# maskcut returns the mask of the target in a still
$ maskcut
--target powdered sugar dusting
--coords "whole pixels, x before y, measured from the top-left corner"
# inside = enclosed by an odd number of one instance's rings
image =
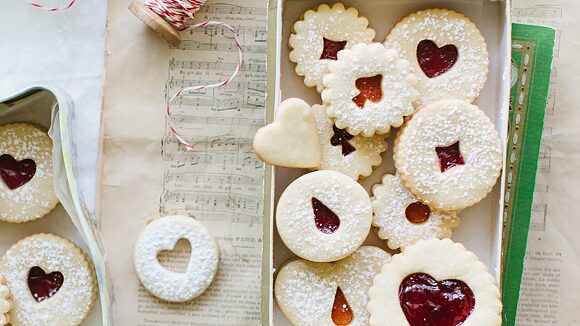
[[[134,257],[136,272],[144,287],[152,294],[161,299],[172,302],[185,302],[201,295],[209,286],[213,280],[218,269],[219,254],[216,242],[209,232],[201,223],[190,217],[184,216],[167,216],[151,222],[141,233],[136,243]],[[169,270],[160,264],[157,257],[160,251],[172,250],[179,239],[184,239],[190,242],[191,248],[191,256],[185,273],[180,273]]]
[[[432,238],[444,238],[451,237],[452,233],[452,229],[458,226],[460,221],[455,213],[447,213],[431,210],[428,220],[420,224],[416,224],[409,221],[406,217],[405,211],[407,206],[418,201],[403,185],[399,177],[395,175],[385,174],[382,178],[382,183],[374,186],[373,191],[374,198],[372,199],[373,211],[373,225],[379,228],[378,233],[379,237],[388,240],[387,244],[392,249],[409,246],[420,240],[424,240]]]
[[[419,110],[401,130],[394,145],[394,158],[398,173],[409,190],[422,201],[436,209],[447,211],[461,210],[478,202],[490,192],[498,177],[502,163],[502,151],[498,133],[487,116],[475,106],[459,100],[447,100],[433,103]],[[464,165],[456,166],[444,172],[441,172],[435,148],[439,146],[448,146],[459,141],[461,153],[465,161]]]
[[[11,222],[23,222],[42,217],[52,210],[58,202],[54,189],[52,157],[52,142],[47,133],[35,126],[30,124],[19,123],[0,126],[0,155],[9,154],[17,160],[32,159],[36,164],[36,173],[30,181],[22,186],[12,190],[0,179],[0,220]]]
[[[371,287],[373,278],[380,270],[382,265],[388,261],[390,255],[381,249],[369,246],[360,248],[349,257],[334,263],[316,263],[303,260],[296,260],[285,265],[278,274],[275,285],[275,295],[279,305],[289,320],[295,325],[313,326],[318,325],[334,325],[331,319],[331,312],[337,287],[340,287],[347,301],[353,312],[353,319],[349,326],[368,325],[369,316],[366,307],[368,300],[367,290]]]
[[[9,320],[9,313],[13,306],[11,298],[11,294],[9,289],[7,285],[6,286],[6,281],[2,273],[0,271],[0,325],[2,326],[8,324]]]
[[[279,200],[276,212],[276,221],[279,234],[288,248],[297,255],[308,260],[323,262],[333,261],[344,258],[353,252],[360,246],[367,236],[370,228],[372,216],[370,198],[362,186],[355,181],[340,173],[332,171],[318,171],[304,175],[293,182],[284,192]],[[321,233],[315,225],[314,214],[311,201],[313,197],[317,199],[335,213],[340,219],[340,227],[331,234]]]
[[[14,308],[10,313],[12,323],[16,325],[57,326],[72,326],[80,324],[88,315],[96,299],[97,291],[96,279],[92,265],[81,250],[68,240],[50,234],[38,234],[26,238],[18,242],[8,250],[0,261],[0,273],[4,274],[13,296]],[[30,269],[36,266],[42,268],[47,274],[56,271],[61,272],[64,278],[64,283],[57,293],[49,299],[39,302],[34,299],[28,286],[27,280]]]
[[[361,43],[371,43],[375,36],[375,31],[368,27],[368,20],[363,17],[359,17],[358,11],[354,8],[345,9],[344,5],[340,3],[336,3],[331,7],[325,4],[320,5],[316,10],[308,10],[304,15],[304,19],[296,22],[294,26],[294,33],[290,36],[289,44],[292,49],[289,55],[290,61],[297,63],[296,70],[297,74],[305,77],[304,83],[310,87],[317,87],[318,93],[323,90],[322,77],[327,70],[327,66],[330,60],[326,59],[320,59],[324,44],[323,38],[334,41],[347,41],[345,49],[350,49],[354,44]]]
[[[443,9],[428,9],[411,14],[400,21],[389,34],[385,42],[385,46],[395,50],[404,58],[411,62],[412,69],[419,79],[418,88],[421,95],[416,105],[420,106],[437,100],[452,98],[461,99],[471,102],[478,96],[487,78],[489,59],[485,40],[475,25],[465,16],[454,11]],[[422,71],[417,60],[417,45],[423,40],[432,40],[440,47],[449,44],[455,45],[459,53],[458,60],[450,70],[436,78],[429,78]]]

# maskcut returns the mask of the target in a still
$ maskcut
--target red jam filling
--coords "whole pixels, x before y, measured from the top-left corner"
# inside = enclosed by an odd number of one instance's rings
[[[416,273],[408,276],[401,282],[399,290],[399,299],[401,307],[410,325],[415,326],[457,326],[462,324],[470,315],[473,311],[475,304],[475,298],[473,293],[467,284],[459,280],[449,280],[437,281],[428,274],[420,273]]]
[[[436,152],[439,159],[440,169],[442,173],[456,166],[462,165],[466,164],[460,150],[460,145],[458,141],[453,144],[449,146],[445,147],[436,147]]]
[[[314,214],[315,222],[317,228],[323,233],[327,234],[331,234],[335,232],[339,228],[340,224],[340,220],[338,216],[331,210],[320,201],[312,196],[312,206]]]
[[[356,148],[348,141],[354,137],[354,136],[349,133],[344,129],[340,129],[334,125],[333,126],[334,135],[331,138],[330,142],[332,146],[341,146],[342,150],[342,155],[347,156],[356,151]]]
[[[28,285],[32,295],[37,302],[41,302],[45,300],[49,299],[55,295],[59,290],[62,286],[64,281],[64,276],[59,272],[53,272],[47,275],[41,267],[36,266],[31,268],[28,274]]]
[[[452,44],[448,44],[442,47],[438,47],[436,43],[430,40],[422,40],[417,47],[416,53],[418,61],[420,67],[427,77],[432,78],[437,77],[445,73],[451,69],[457,61],[458,57],[458,51],[456,46]]]
[[[331,317],[334,324],[338,326],[344,326],[350,324],[354,317],[353,312],[348,303],[340,287],[338,287],[336,292],[334,301],[332,309]]]
[[[420,202],[414,202],[407,206],[405,211],[405,215],[408,221],[415,224],[420,224],[425,222],[429,219],[430,213],[430,207]]]
[[[374,103],[378,103],[382,98],[382,82],[383,76],[379,74],[375,76],[370,77],[358,78],[355,83],[356,87],[360,92],[357,96],[352,99],[352,100],[359,108],[363,108],[366,101],[368,100]]]
[[[11,155],[7,154],[0,155],[0,175],[6,185],[9,189],[13,190],[27,183],[32,179],[36,172],[36,164],[33,160],[29,159],[25,159],[20,161],[15,160]]]
[[[337,60],[337,56],[338,52],[342,50],[346,47],[347,41],[334,41],[323,38],[324,43],[323,48],[323,50],[320,59]]]

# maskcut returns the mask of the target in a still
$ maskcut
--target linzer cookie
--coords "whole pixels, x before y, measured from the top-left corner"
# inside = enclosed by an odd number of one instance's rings
[[[408,247],[403,253],[393,256],[390,262],[385,264],[380,272],[374,279],[373,284],[369,291],[370,300],[367,306],[370,316],[369,326],[397,325],[496,326],[501,325],[501,309],[500,292],[492,275],[488,273],[484,264],[472,253],[466,250],[464,246],[447,239],[430,239]]]
[[[10,311],[13,307],[10,290],[6,284],[5,279],[2,273],[0,271],[0,326],[3,326],[8,324],[10,320],[9,315]]]
[[[372,173],[373,167],[381,164],[382,160],[381,154],[387,150],[387,143],[385,135],[374,135],[370,137],[365,137],[360,135],[354,136],[343,129],[339,129],[327,115],[325,105],[314,105],[312,108],[316,121],[320,138],[320,143],[322,155],[321,163],[318,169],[323,170],[332,170],[340,172],[356,180],[360,177],[367,177]]]
[[[475,106],[461,100],[443,100],[428,105],[419,110],[403,127],[399,132],[394,142],[394,160],[397,171],[405,186],[422,202],[437,210],[446,211],[458,211],[473,205],[482,200],[492,189],[498,178],[502,164],[502,149],[498,133],[485,113]]]
[[[303,19],[298,21],[294,25],[294,33],[290,36],[289,45],[292,50],[289,55],[290,61],[295,62],[297,74],[304,77],[304,83],[310,87],[316,87],[319,93],[323,90],[322,77],[326,71],[328,63],[336,59],[339,51],[350,48],[356,43],[371,43],[375,36],[375,31],[368,27],[368,20],[360,15],[354,7],[346,9],[342,3],[336,3],[331,7],[324,3],[314,10],[308,10],[303,15]]]
[[[97,295],[97,282],[93,267],[83,252],[73,243],[65,239],[50,234],[37,234],[21,240],[11,247],[0,260],[0,274],[4,274],[8,286],[12,292],[14,307],[10,312],[10,323],[15,326],[77,326],[87,317],[95,302]]]
[[[0,221],[13,222],[17,223],[30,221],[42,217],[51,211],[59,203],[54,191],[52,156],[52,142],[46,132],[31,124],[19,123],[0,126]]]
[[[419,241],[434,238],[446,238],[451,237],[453,228],[457,227],[460,221],[456,214],[437,211],[422,203],[403,186],[399,177],[395,175],[385,174],[382,178],[382,183],[374,186],[372,190],[374,195],[372,199],[373,213],[373,226],[378,227],[378,234],[380,238],[387,240],[388,247],[392,249],[404,248]]]
[[[329,262],[339,260],[353,253],[363,242],[366,238],[370,229],[372,216],[370,198],[362,186],[350,178],[340,173],[326,170],[309,173],[297,179],[285,189],[279,200],[276,212],[276,220],[277,228],[281,238],[288,248],[297,255],[305,259],[316,262]]]
[[[420,97],[416,104],[420,106],[437,100],[453,98],[472,102],[477,98],[486,81],[488,71],[489,57],[485,41],[477,27],[464,15],[451,10],[441,9],[429,9],[416,12],[404,18],[395,26],[387,37],[385,43],[386,47],[395,50],[404,58],[411,62],[411,69],[418,78],[419,82],[417,87],[420,93]]]
[[[371,286],[373,278],[380,270],[383,264],[389,260],[390,254],[376,247],[366,246],[360,248],[347,258],[334,263],[315,263],[300,259],[287,263],[278,273],[275,283],[275,295],[278,304],[290,322],[294,325],[338,325],[361,326],[368,325],[369,315],[366,309],[368,301],[368,290]]]
[[[360,134],[369,137],[376,133],[383,134],[388,133],[391,127],[399,127],[403,122],[404,117],[410,115],[414,112],[413,102],[419,95],[414,86],[416,79],[407,60],[401,59],[395,51],[386,49],[380,42],[371,44],[357,44],[351,48],[339,52],[337,60],[328,64],[328,73],[323,77],[323,82],[326,87],[322,93],[322,99],[328,105],[327,112],[328,116],[336,119],[335,124],[339,129],[345,129],[352,135]]]

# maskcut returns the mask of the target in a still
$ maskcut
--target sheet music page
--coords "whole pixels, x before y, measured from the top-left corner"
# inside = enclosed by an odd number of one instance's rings
[[[261,325],[261,279],[263,184],[263,165],[252,151],[253,134],[264,124],[265,110],[267,0],[209,1],[196,15],[196,21],[213,20],[225,22],[237,28],[244,52],[243,64],[238,77],[224,87],[193,92],[179,98],[171,108],[174,120],[185,139],[195,145],[193,151],[186,151],[170,133],[164,115],[165,99],[183,87],[214,83],[226,79],[235,70],[238,52],[229,30],[219,27],[180,32],[184,40],[179,48],[173,47],[152,32],[126,9],[129,2],[116,0],[109,3],[109,21],[106,97],[103,118],[102,194],[100,216],[104,237],[107,244],[116,298],[116,322],[120,325]],[[216,238],[220,249],[219,271],[211,287],[199,299],[183,304],[167,304],[150,295],[139,283],[133,267],[133,248],[136,238],[148,221],[156,217],[176,214],[188,215],[202,222]],[[188,261],[190,247],[180,241],[172,252],[162,252],[159,257],[160,262],[175,271],[183,271]]]
[[[580,288],[580,264],[578,260],[580,220],[576,207],[579,198],[577,186],[580,179],[580,116],[577,109],[580,98],[577,88],[577,54],[579,50],[580,24],[576,16],[580,11],[580,3],[575,0],[516,0],[513,4],[512,14],[515,22],[550,26],[556,29],[554,60],[538,167],[524,272],[516,323],[518,326],[557,325],[580,325],[580,317],[577,313]]]

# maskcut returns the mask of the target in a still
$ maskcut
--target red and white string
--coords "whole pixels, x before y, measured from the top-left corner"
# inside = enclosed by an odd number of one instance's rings
[[[46,10],[50,12],[53,12],[60,11],[68,9],[72,7],[76,1],[77,0],[71,0],[66,6],[60,7],[49,7],[45,5],[39,3],[28,1],[27,2],[31,5],[38,8]]]
[[[146,0],[144,3],[145,5],[172,25],[178,30],[184,30],[189,27],[187,22],[194,19],[194,14],[205,4],[207,0]]]

